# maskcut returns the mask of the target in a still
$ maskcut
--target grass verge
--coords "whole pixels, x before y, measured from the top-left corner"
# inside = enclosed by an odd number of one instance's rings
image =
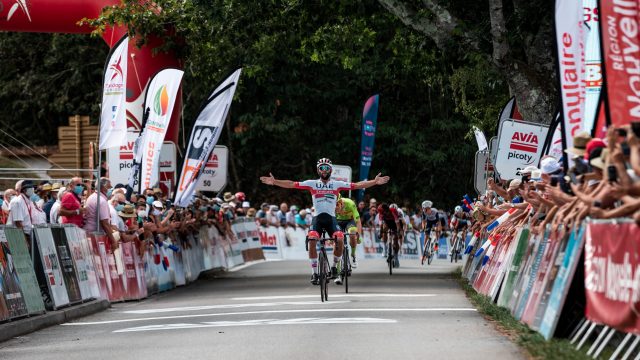
[[[508,309],[501,307],[496,304],[487,296],[477,293],[469,283],[462,276],[459,268],[454,274],[454,277],[458,282],[477,311],[496,324],[500,331],[504,333],[513,341],[518,345],[525,350],[526,354],[535,359],[561,359],[565,360],[576,359],[590,359],[585,352],[577,350],[567,339],[552,339],[548,341],[543,338],[540,334],[532,330],[512,316]]]

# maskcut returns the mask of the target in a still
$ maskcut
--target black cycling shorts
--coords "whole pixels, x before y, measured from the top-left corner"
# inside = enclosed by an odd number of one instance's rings
[[[388,230],[392,231],[396,233],[398,232],[397,226],[395,221],[393,220],[389,220],[385,219],[384,222]]]
[[[458,231],[463,231],[467,225],[466,221],[464,222],[459,222],[457,225],[455,230]]]
[[[430,221],[432,220],[426,220],[426,225],[425,227],[427,232],[437,227],[439,220],[435,219],[437,220]]]
[[[348,233],[350,227],[356,227],[356,224],[354,220],[352,219],[348,219],[350,220],[337,220],[338,225],[339,227],[345,234]]]
[[[313,218],[310,230],[318,232],[321,238],[323,232],[326,232],[329,237],[333,237],[334,232],[339,231],[338,225],[336,219],[336,218],[326,213],[321,213]]]

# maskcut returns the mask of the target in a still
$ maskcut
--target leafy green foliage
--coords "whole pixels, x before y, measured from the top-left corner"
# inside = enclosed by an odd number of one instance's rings
[[[330,157],[334,163],[352,166],[355,180],[358,175],[362,108],[369,95],[380,94],[378,129],[370,178],[379,172],[393,177],[388,186],[372,188],[366,192],[384,201],[413,204],[430,197],[439,207],[452,206],[463,193],[473,193],[472,175],[475,140],[469,136],[472,123],[491,134],[499,108],[507,100],[507,88],[487,66],[486,59],[472,52],[463,57],[439,50],[430,39],[404,25],[373,0],[335,1],[160,0],[153,2],[124,0],[121,6],[106,9],[98,19],[85,19],[100,32],[111,24],[126,24],[141,46],[147,36],[161,36],[166,44],[156,51],[174,51],[184,59],[185,132],[187,137],[202,102],[217,83],[232,70],[242,66],[243,72],[226,130],[219,141],[231,149],[230,189],[243,189],[254,199],[268,198],[272,200],[295,197],[297,204],[310,202],[307,194],[269,188],[259,183],[258,176],[273,172],[276,177],[294,179],[315,177],[315,162],[318,157]],[[91,95],[93,104],[98,104],[100,78],[94,78],[90,84],[95,91],[77,95],[67,104],[69,113],[95,112],[95,105],[88,107],[81,100]],[[93,55],[76,56],[72,52],[81,44],[60,49],[59,59],[75,56],[100,73],[107,48]],[[56,70],[34,68],[14,71],[7,81],[25,70],[48,76]],[[79,42],[95,44],[99,39],[78,38]],[[74,62],[73,72],[85,68]],[[49,87],[45,94],[51,99],[54,91]]]

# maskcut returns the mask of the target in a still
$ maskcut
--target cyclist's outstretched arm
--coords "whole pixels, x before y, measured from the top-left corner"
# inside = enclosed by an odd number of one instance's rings
[[[386,184],[389,180],[389,176],[381,176],[380,172],[374,179],[361,181],[353,184],[352,189],[363,189],[371,187],[375,185],[381,185]]]
[[[359,217],[356,221],[356,226],[358,234],[361,238],[363,236],[363,232],[362,225],[360,218]]]
[[[293,181],[289,180],[279,180],[274,178],[274,176],[270,172],[269,176],[264,176],[259,178],[264,184],[281,187],[284,188],[295,188],[295,184]]]

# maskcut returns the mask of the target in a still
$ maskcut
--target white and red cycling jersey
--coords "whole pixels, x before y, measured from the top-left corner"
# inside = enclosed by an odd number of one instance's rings
[[[316,180],[308,180],[301,182],[294,182],[294,186],[296,189],[307,190],[311,192],[313,204],[317,215],[325,213],[335,217],[335,209],[338,196],[340,190],[350,190],[354,189],[354,184],[349,182],[330,180],[324,182],[320,179]]]

